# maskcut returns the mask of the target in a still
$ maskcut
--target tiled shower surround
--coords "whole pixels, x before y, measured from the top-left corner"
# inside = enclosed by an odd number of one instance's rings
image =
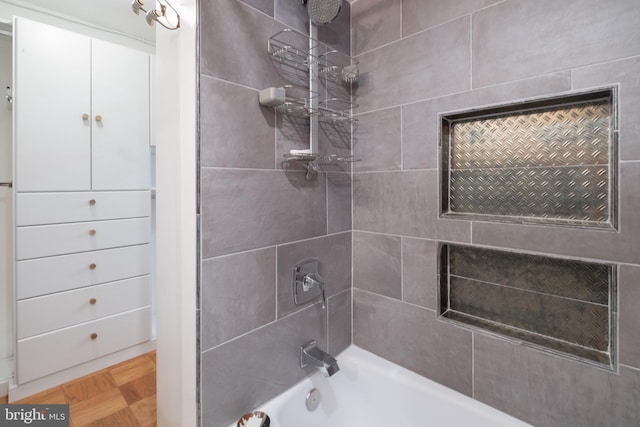
[[[320,173],[314,180],[307,181],[303,170],[281,169],[282,156],[291,148],[308,148],[307,129],[258,104],[258,90],[287,83],[267,54],[267,39],[287,26],[305,31],[306,11],[299,1],[281,0],[260,1],[204,0],[200,2],[200,223],[201,257],[200,302],[200,391],[201,425],[209,427],[227,426],[258,405],[291,387],[312,370],[299,368],[299,347],[313,338],[321,348],[335,354],[351,344],[351,256],[352,252],[351,181],[349,172]],[[310,256],[319,258],[328,299],[326,311],[318,303],[294,306],[291,284],[294,264]],[[338,20],[320,32],[320,39],[349,54],[349,8],[347,3]],[[322,138],[320,149],[332,152],[328,138]]]
[[[361,79],[354,92],[359,122],[353,133],[354,172],[351,181],[321,173],[317,181],[305,181],[303,172],[280,170],[279,159],[290,148],[302,148],[294,132],[285,132],[272,111],[257,106],[257,90],[285,83],[265,55],[267,38],[285,25],[304,30],[305,12],[297,0],[201,0],[200,5],[200,121],[201,203],[200,365],[202,426],[227,426],[246,411],[295,384],[305,373],[297,367],[297,346],[313,337],[333,354],[353,343],[537,426],[635,426],[640,421],[640,309],[640,120],[640,2],[633,0],[601,1],[503,0],[358,0],[350,6],[345,2],[337,22],[321,30],[321,38],[347,52],[351,30],[351,52],[360,62]],[[439,218],[439,114],[613,85],[619,88],[618,230],[603,230]],[[443,243],[613,264],[618,274],[618,368],[611,372],[437,319],[438,247]],[[322,260],[330,297],[326,314],[317,304],[300,308],[291,304],[289,279],[294,262],[314,255]]]
[[[362,78],[355,94],[359,124],[354,133],[354,155],[363,160],[354,165],[353,191],[354,275],[354,343],[362,347],[539,427],[544,426],[631,426],[640,425],[640,309],[640,120],[640,2],[634,0],[600,1],[460,0],[359,0],[352,4],[352,54],[359,60]],[[439,114],[619,85],[618,231],[439,218]],[[613,264],[618,269],[618,369],[612,372],[561,357],[514,341],[444,322],[437,317],[437,249],[443,243]]]

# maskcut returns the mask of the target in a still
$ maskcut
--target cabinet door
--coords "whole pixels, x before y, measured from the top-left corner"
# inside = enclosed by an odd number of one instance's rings
[[[97,40],[92,40],[92,103],[93,107],[92,160],[92,190],[133,190],[148,189],[150,184],[149,113],[149,55],[142,52]]]
[[[90,190],[91,147],[90,142],[91,123],[90,119],[90,57],[91,41],[88,37],[18,17],[15,26],[15,88],[14,95],[15,127],[16,191],[59,191]]]

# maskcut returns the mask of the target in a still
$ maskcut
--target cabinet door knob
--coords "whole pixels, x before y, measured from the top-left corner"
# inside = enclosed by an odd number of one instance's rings
[[[97,115],[96,114],[95,119],[97,122],[101,122],[102,121],[102,117],[101,115]]]
[[[90,336],[90,337],[92,340],[96,340],[98,336],[97,333],[92,333]]]
[[[92,270],[96,269],[97,265],[95,263],[91,263],[89,266],[90,269]]]
[[[86,121],[87,120],[89,119],[89,114],[85,113],[82,115],[82,119]]]
[[[95,236],[96,234],[96,230],[94,229],[90,229],[89,231],[89,235],[91,236]]]
[[[97,303],[97,299],[95,298],[91,298],[89,301],[89,302],[91,305],[95,305]]]
[[[96,204],[96,200],[94,199],[90,199],[89,202],[89,204],[93,206],[94,205]]]

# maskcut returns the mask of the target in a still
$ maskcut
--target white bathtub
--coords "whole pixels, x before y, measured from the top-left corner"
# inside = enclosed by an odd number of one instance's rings
[[[325,378],[319,371],[257,409],[266,413],[271,419],[270,427],[427,427],[431,426],[468,427],[498,427],[531,426],[526,423],[441,385],[355,346],[351,346],[337,357],[340,371],[331,378]],[[305,400],[308,392],[315,387],[320,393],[320,404],[312,413],[306,409]]]

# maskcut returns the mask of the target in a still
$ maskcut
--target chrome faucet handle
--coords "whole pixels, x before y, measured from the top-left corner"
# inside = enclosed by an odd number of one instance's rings
[[[302,283],[304,291],[308,291],[312,288],[317,287],[321,290],[322,304],[322,308],[325,309],[326,307],[325,284],[322,280],[321,276],[317,273],[313,273],[309,274],[304,274]]]

